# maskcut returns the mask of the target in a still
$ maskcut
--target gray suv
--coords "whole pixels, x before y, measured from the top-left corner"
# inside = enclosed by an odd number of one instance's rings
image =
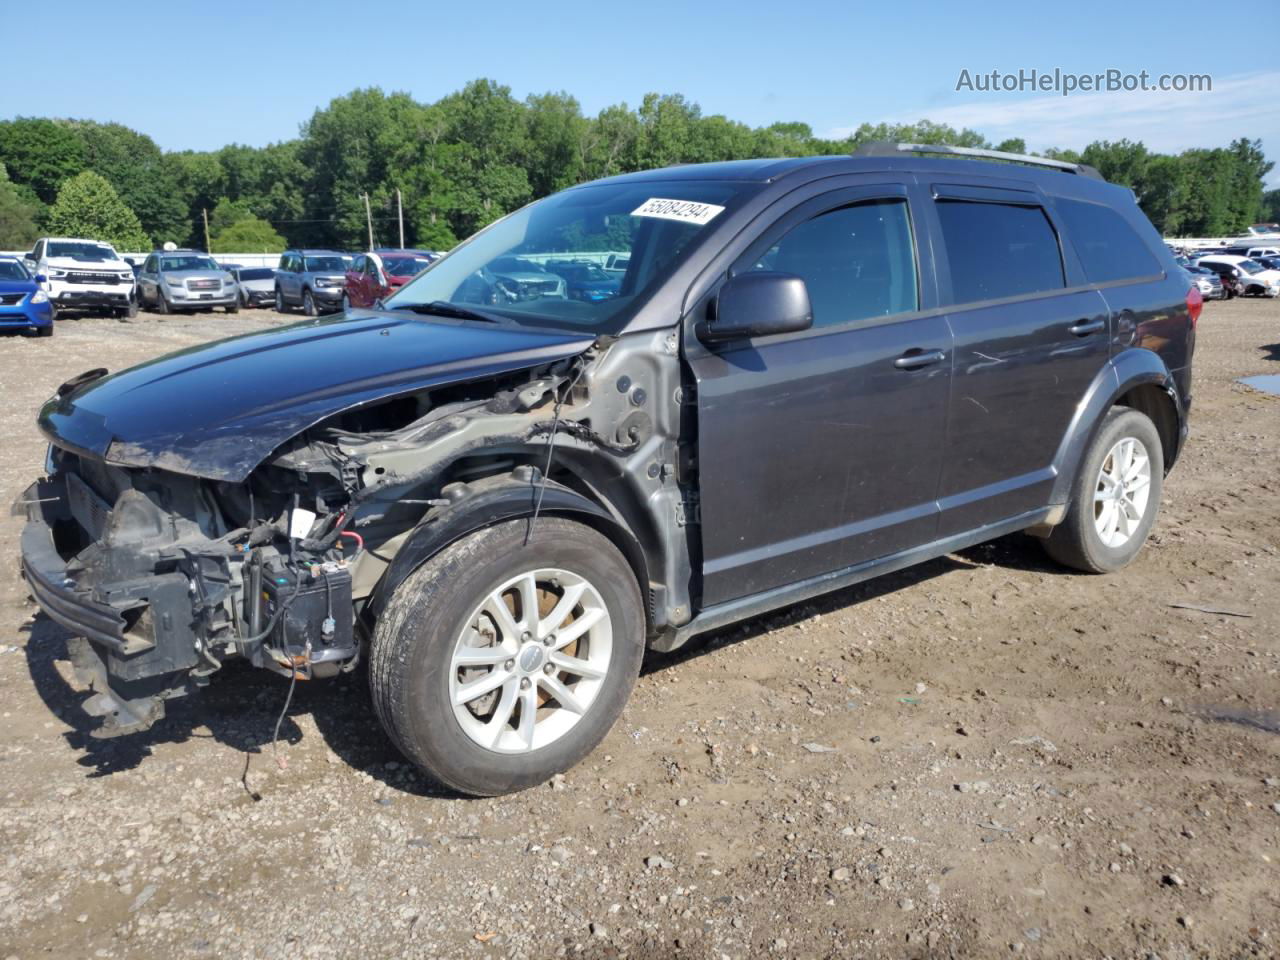
[[[334,313],[340,311],[345,285],[345,273],[350,259],[347,255],[329,250],[287,250],[282,255],[276,272],[275,293],[275,309],[282,312],[299,305],[308,316],[316,316],[325,313]]]
[[[338,676],[365,661],[374,709],[392,741],[419,769],[460,792],[491,795],[528,787],[572,766],[597,746],[621,712],[648,650],[671,651],[699,634],[1021,530],[1043,539],[1051,557],[1093,575],[1122,569],[1144,545],[1187,432],[1195,329],[1203,301],[1126,188],[1106,183],[1092,167],[1018,155],[884,144],[853,155],[712,163],[617,176],[541,199],[486,228],[372,308],[196,347],[112,374],[97,368],[65,383],[39,414],[50,447],[45,476],[21,494],[23,571],[41,609],[79,638],[69,645],[106,736],[143,730],[163,714],[165,704],[237,659],[293,680]],[[606,259],[625,260],[616,297],[575,300],[552,284],[501,296],[508,259]]]
[[[240,310],[239,288],[233,276],[206,253],[192,250],[169,251],[155,251],[148,256],[137,275],[137,299],[140,307],[152,307],[161,314],[210,308],[221,306],[230,314]]]

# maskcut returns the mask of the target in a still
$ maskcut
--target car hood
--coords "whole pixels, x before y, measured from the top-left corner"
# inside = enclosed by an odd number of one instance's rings
[[[129,264],[121,260],[101,260],[79,259],[68,257],[50,257],[42,261],[42,270],[53,269],[121,272],[127,270],[132,270]]]
[[[154,467],[219,480],[240,482],[281,444],[322,420],[354,407],[431,387],[504,373],[576,355],[592,344],[591,336],[371,311],[351,311],[346,314],[245,335],[174,353],[72,389],[48,401],[39,413],[39,428],[56,445],[125,465]]]
[[[171,270],[163,271],[162,276],[168,282],[175,282],[184,283],[188,280],[195,279],[214,279],[229,282],[226,271],[203,269],[192,269],[175,271]]]
[[[31,280],[0,280],[0,294],[23,293],[29,293],[35,291],[39,287]]]

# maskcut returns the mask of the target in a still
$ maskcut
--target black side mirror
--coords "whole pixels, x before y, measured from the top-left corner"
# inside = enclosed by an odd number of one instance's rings
[[[808,330],[813,324],[812,309],[806,285],[802,278],[786,273],[754,271],[732,276],[721,288],[713,308],[714,314],[699,326],[697,333],[703,342],[716,342]]]

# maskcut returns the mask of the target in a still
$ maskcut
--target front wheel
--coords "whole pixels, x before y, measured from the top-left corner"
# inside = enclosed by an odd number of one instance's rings
[[[303,295],[303,307],[305,315],[309,317],[315,317],[318,313],[313,295],[308,288]]]
[[[348,295],[344,292],[342,296],[342,305],[341,309],[344,314],[351,310],[351,303]]]
[[[1150,418],[1128,407],[1112,407],[1083,459],[1074,485],[1072,500],[1065,520],[1044,540],[1047,553],[1064,565],[1090,573],[1110,573],[1130,563],[1142,548],[1155,520],[1161,495],[1164,463],[1161,438]]]
[[[155,309],[158,314],[165,315],[170,315],[173,311],[171,306],[166,296],[162,290],[157,289]]]
[[[531,787],[573,766],[597,746],[615,722],[636,681],[644,651],[644,613],[634,572],[614,544],[592,528],[559,517],[538,518],[527,543],[528,520],[510,521],[475,532],[429,560],[398,587],[378,620],[371,645],[370,680],[374,708],[391,739],[412,762],[446,786],[471,795],[498,795]]]
[[[275,312],[282,314],[286,312],[286,306],[281,289],[277,287],[275,290]]]

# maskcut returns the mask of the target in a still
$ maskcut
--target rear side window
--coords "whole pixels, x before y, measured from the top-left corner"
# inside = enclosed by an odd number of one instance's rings
[[[1159,262],[1128,222],[1118,213],[1103,205],[1059,198],[1055,205],[1090,282],[1098,284],[1160,274],[1161,268]]]
[[[918,308],[916,271],[911,230],[905,200],[886,200],[856,204],[827,212],[793,227],[747,269],[789,273],[805,279],[812,306],[815,326],[828,326],[867,318],[913,311]]]
[[[950,200],[942,199],[936,204],[949,263],[955,302],[960,304],[1062,289],[1065,285],[1061,254],[1056,233],[1044,212],[1039,206]]]

